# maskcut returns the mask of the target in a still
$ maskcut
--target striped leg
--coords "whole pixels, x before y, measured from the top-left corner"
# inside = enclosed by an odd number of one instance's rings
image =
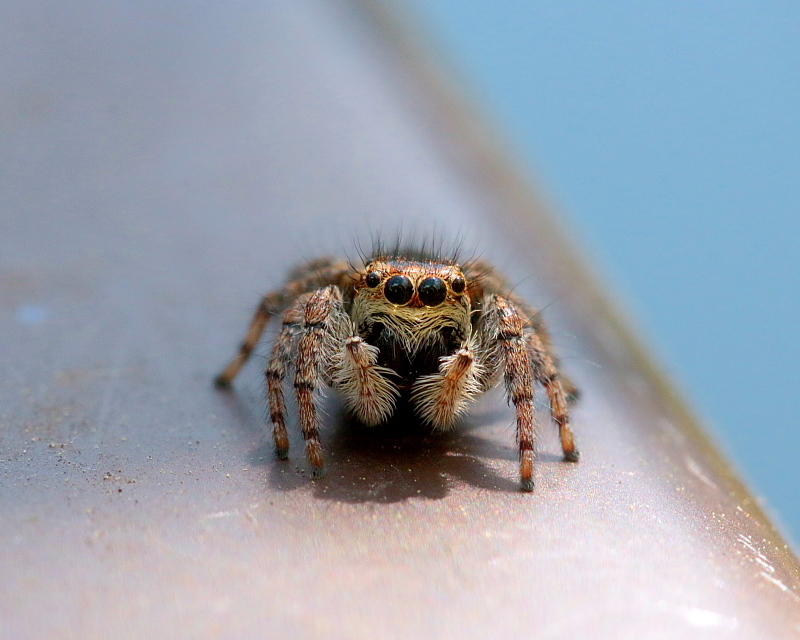
[[[495,271],[491,264],[481,260],[477,260],[468,265],[466,273],[468,280],[474,281],[477,288],[475,298],[488,297],[492,294],[503,296],[519,313],[523,314],[525,323],[538,335],[544,350],[552,361],[554,367],[560,372],[559,377],[567,402],[571,404],[577,401],[580,396],[580,390],[568,376],[564,375],[558,359],[552,348],[552,341],[548,330],[544,322],[541,312],[533,308],[519,296],[512,292],[510,286],[507,281]]]
[[[258,343],[271,316],[275,313],[274,294],[270,294],[262,299],[254,315],[244,339],[241,343],[237,354],[215,379],[216,386],[223,388],[228,387],[247,361]]]
[[[503,370],[507,396],[515,407],[520,461],[521,489],[529,491],[533,489],[533,469],[534,463],[533,446],[535,409],[534,405],[535,383],[544,385],[549,397],[553,419],[558,425],[564,458],[569,461],[577,461],[579,456],[569,422],[569,409],[566,395],[558,370],[548,347],[538,334],[532,332],[532,324],[524,313],[506,299],[498,295],[488,295],[483,301],[484,314],[477,328],[477,337],[479,361],[487,381],[492,379],[492,372]]]
[[[292,271],[289,282],[281,289],[264,296],[255,313],[237,354],[216,378],[214,383],[219,387],[228,387],[247,361],[258,343],[270,318],[285,309],[297,298],[322,286],[333,284],[346,287],[355,278],[353,269],[348,263],[327,258],[323,258],[308,263]]]
[[[517,440],[519,449],[521,489],[525,491],[532,491],[534,486],[533,476],[534,458],[533,440],[534,436],[534,383],[532,365],[524,334],[525,323],[520,313],[503,298],[499,296],[492,296],[490,302],[496,309],[498,318],[497,338],[500,343],[503,363],[506,393],[515,407],[517,427]]]
[[[530,326],[533,330],[538,338],[538,343],[535,348],[529,343],[529,346],[534,349],[534,353],[541,352],[543,357],[549,361],[549,368],[554,371],[562,388],[562,395],[568,405],[573,404],[580,398],[580,390],[571,379],[562,373],[562,369],[560,363],[553,350],[551,338],[548,330],[543,320],[541,312],[536,312],[531,314],[530,319]],[[547,383],[542,379],[538,380],[547,387]]]
[[[284,312],[282,317],[283,323],[281,331],[273,343],[267,368],[265,372],[270,416],[273,426],[276,456],[280,459],[288,458],[289,442],[285,419],[286,409],[283,386],[284,380],[291,363],[291,358],[296,338],[301,329],[303,321],[303,308],[311,294],[306,294],[298,298],[292,306]]]
[[[569,421],[569,413],[567,395],[554,362],[548,350],[537,334],[533,333],[527,336],[527,344],[532,361],[535,380],[544,386],[549,398],[552,416],[559,428],[559,434],[565,460],[575,462],[579,460],[579,452],[576,447],[573,433]]]
[[[335,286],[328,286],[312,293],[303,310],[303,325],[297,351],[296,367],[294,385],[299,411],[300,426],[305,439],[307,456],[312,466],[314,477],[321,477],[324,473],[324,458],[319,435],[319,418],[315,400],[315,393],[321,383],[320,368],[324,361],[332,356],[327,345],[338,315],[344,314],[340,290]]]

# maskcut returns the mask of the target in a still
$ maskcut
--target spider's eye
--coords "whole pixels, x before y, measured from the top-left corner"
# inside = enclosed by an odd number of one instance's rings
[[[445,300],[447,293],[447,287],[444,281],[438,277],[428,277],[419,286],[419,292],[420,300],[427,306],[436,306],[440,304]]]
[[[381,275],[378,271],[373,271],[368,273],[366,279],[366,283],[368,287],[372,288],[376,287],[380,284],[381,280]]]
[[[409,278],[403,275],[395,275],[388,280],[385,286],[384,291],[386,299],[393,304],[400,305],[406,304],[412,297],[414,292],[414,288],[412,283]]]
[[[451,282],[451,286],[453,291],[458,294],[462,293],[464,291],[466,284],[464,278],[460,276],[456,276]]]

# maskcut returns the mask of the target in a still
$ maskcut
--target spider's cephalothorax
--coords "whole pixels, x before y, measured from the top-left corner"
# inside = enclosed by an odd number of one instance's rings
[[[365,274],[356,285],[350,313],[357,334],[369,344],[378,348],[378,364],[394,371],[396,384],[408,390],[421,375],[438,373],[440,358],[452,355],[471,336],[471,303],[465,288],[465,280],[459,266],[394,259],[373,261],[366,266]]]
[[[420,419],[439,431],[452,428],[473,397],[503,378],[509,400],[515,405],[522,489],[533,489],[534,386],[540,383],[547,391],[553,417],[558,425],[565,459],[575,461],[578,456],[569,422],[567,391],[574,396],[577,390],[561,375],[540,315],[532,312],[486,265],[472,262],[462,267],[454,260],[400,254],[375,256],[359,267],[330,259],[316,260],[294,271],[285,287],[263,298],[236,357],[217,378],[218,385],[227,387],[255,348],[271,315],[282,313],[283,326],[272,347],[266,373],[270,411],[278,457],[287,458],[289,443],[285,422],[284,379],[292,366],[301,428],[305,438],[307,454],[317,476],[323,471],[324,461],[319,436],[315,392],[323,382],[339,390],[349,410],[366,425],[384,424],[393,414],[399,400],[410,402]]]

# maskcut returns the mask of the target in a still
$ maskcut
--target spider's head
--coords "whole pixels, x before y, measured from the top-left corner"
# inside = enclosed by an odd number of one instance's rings
[[[413,351],[439,337],[443,331],[466,337],[470,329],[470,303],[467,282],[458,264],[400,258],[377,258],[368,262],[360,280],[355,287],[352,316],[358,328],[378,323],[392,331],[405,346]]]

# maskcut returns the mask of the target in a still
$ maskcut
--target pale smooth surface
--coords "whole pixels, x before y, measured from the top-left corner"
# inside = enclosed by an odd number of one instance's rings
[[[359,5],[321,0],[303,3],[179,4],[165,10],[145,3],[92,3],[76,6],[31,2],[2,8],[3,143],[0,147],[0,515],[0,637],[109,637],[483,638],[533,634],[542,638],[795,637],[800,631],[797,560],[636,350],[574,267],[526,192],[470,127],[465,114],[423,81],[424,69],[407,65]],[[343,424],[332,402],[325,433],[331,473],[312,483],[296,439],[288,463],[275,462],[264,416],[260,357],[244,370],[231,393],[215,391],[210,380],[234,350],[260,293],[278,285],[291,264],[327,251],[355,253],[352,237],[399,226],[459,235],[506,269],[522,294],[544,307],[568,370],[585,391],[575,418],[583,459],[577,466],[561,462],[553,428],[543,420],[535,494],[518,492],[511,412],[498,392],[481,400],[459,431],[447,437],[374,433]]]

